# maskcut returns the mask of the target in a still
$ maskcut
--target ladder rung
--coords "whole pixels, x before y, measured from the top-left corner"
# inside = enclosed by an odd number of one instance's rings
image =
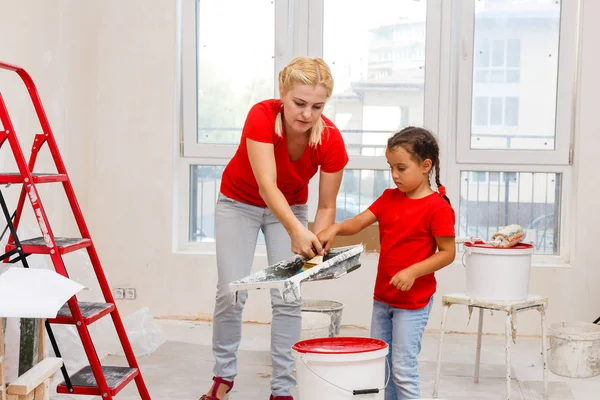
[[[67,387],[64,381],[57,386],[57,393],[67,393],[77,395],[92,395],[103,396],[98,387],[90,365],[82,369],[70,377],[73,388],[73,392],[69,392]],[[110,366],[102,366],[102,370],[110,390],[111,396],[115,396],[130,382],[139,374],[139,370],[135,368]]]
[[[110,303],[84,302],[78,302],[79,307],[83,316],[85,325],[90,325],[111,312],[115,309],[115,305]],[[64,304],[59,311],[56,318],[48,319],[49,322],[55,324],[75,324],[68,304]]]
[[[64,254],[75,251],[79,249],[87,247],[91,245],[91,240],[86,238],[71,238],[55,237],[55,242],[58,248],[60,254]],[[36,237],[38,238],[29,239],[20,241],[22,249],[25,253],[32,254],[49,254],[49,250],[44,241],[43,237]],[[14,242],[12,242],[7,244],[6,249],[7,252],[15,248]]]
[[[42,173],[33,173],[32,176],[34,183],[43,183],[62,182],[68,179],[66,174]],[[2,173],[0,176],[0,184],[9,184],[7,183],[15,184],[24,182],[24,177],[19,173]]]

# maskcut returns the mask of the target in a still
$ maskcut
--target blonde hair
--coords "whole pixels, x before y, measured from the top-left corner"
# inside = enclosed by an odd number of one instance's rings
[[[319,58],[303,57],[296,57],[289,64],[280,71],[278,80],[280,91],[285,93],[292,89],[294,85],[298,83],[316,86],[320,85],[326,89],[326,98],[329,99],[333,91],[334,83],[330,69],[323,59]],[[325,127],[322,117],[312,127],[309,140],[311,147],[321,143],[321,137]],[[277,114],[275,125],[275,131],[278,136],[282,136],[283,130],[282,109]]]

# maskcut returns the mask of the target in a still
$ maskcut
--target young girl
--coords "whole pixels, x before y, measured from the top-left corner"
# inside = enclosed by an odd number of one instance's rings
[[[450,264],[455,259],[455,216],[449,200],[439,179],[439,147],[433,135],[423,128],[408,127],[389,138],[385,154],[397,189],[388,189],[365,211],[355,217],[333,225],[317,234],[325,250],[329,250],[336,235],[351,236],[377,221],[379,225],[380,239],[380,253],[377,276],[375,285],[371,335],[389,344],[388,361],[394,375],[385,391],[385,400],[419,399],[420,393],[417,357],[421,349],[422,336],[429,317],[436,285],[434,272]],[[431,190],[429,177],[434,169],[438,193]]]

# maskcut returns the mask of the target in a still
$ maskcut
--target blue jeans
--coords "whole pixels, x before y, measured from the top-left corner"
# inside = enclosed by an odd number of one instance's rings
[[[385,391],[385,400],[407,400],[420,398],[420,390],[417,358],[421,349],[421,343],[425,327],[428,321],[433,301],[433,296],[428,305],[422,309],[414,310],[409,310],[393,307],[381,302],[374,301],[371,328],[371,337],[385,341],[389,347],[387,359],[392,372],[392,376]]]

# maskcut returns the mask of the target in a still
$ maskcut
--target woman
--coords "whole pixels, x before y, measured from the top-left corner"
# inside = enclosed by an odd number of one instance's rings
[[[212,388],[200,399],[207,400],[223,399],[233,386],[233,380],[237,373],[237,351],[241,338],[242,311],[247,297],[247,291],[240,292],[236,303],[232,304],[227,284],[250,274],[259,230],[264,233],[269,266],[290,257],[295,253],[309,259],[324,252],[315,234],[331,225],[335,221],[336,199],[348,158],[341,134],[331,121],[322,115],[323,109],[333,90],[333,80],[327,64],[320,58],[299,57],[291,61],[279,74],[280,99],[267,100],[254,105],[247,116],[237,152],[224,170],[216,212],[216,241],[218,280],[213,330],[213,353],[216,359]],[[271,400],[294,400],[289,393],[296,383],[292,374],[294,362],[290,347],[300,339],[301,323],[301,302],[285,304],[278,290],[271,290],[272,316],[271,339],[271,354],[273,370],[271,381]],[[319,200],[312,233],[307,228],[308,182],[320,169]]]

